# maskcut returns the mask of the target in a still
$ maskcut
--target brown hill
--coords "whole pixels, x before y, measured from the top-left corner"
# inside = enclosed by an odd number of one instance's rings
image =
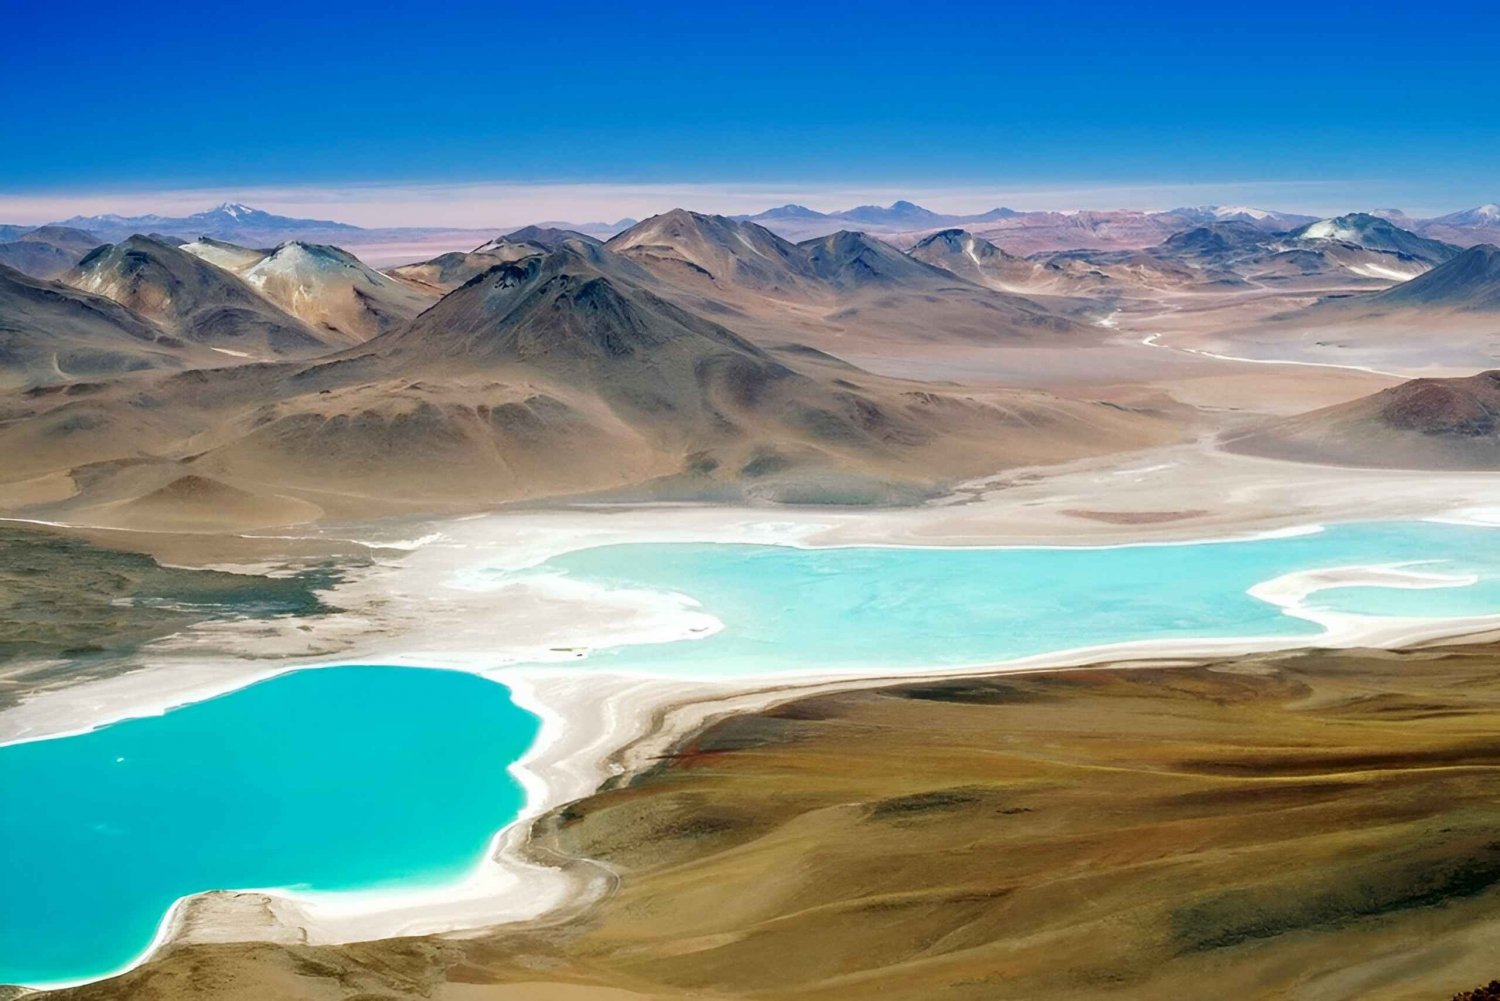
[[[65,226],[49,225],[27,231],[11,241],[0,243],[0,264],[37,278],[57,278],[74,266],[92,249],[103,242],[91,233]]]
[[[1500,469],[1500,369],[1464,378],[1413,380],[1372,395],[1277,422],[1226,441],[1231,450],[1299,461],[1370,467],[1428,469]]]

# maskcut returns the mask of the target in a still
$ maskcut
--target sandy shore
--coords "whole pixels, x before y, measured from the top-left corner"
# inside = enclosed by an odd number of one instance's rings
[[[543,723],[536,744],[512,770],[527,791],[527,805],[467,880],[453,886],[399,893],[315,895],[253,890],[199,895],[179,902],[164,921],[156,942],[269,940],[338,943],[407,934],[472,931],[511,921],[569,913],[608,889],[612,874],[591,863],[536,856],[527,840],[531,820],[620,773],[635,770],[708,721],[809,694],[915,676],[954,676],[1096,664],[1152,664],[1306,645],[1307,637],[1130,643],[1060,652],[978,668],[879,676],[816,674],[722,681],[630,677],[557,667],[592,648],[710,636],[719,623],[686,596],[589,588],[559,579],[506,576],[568,550],[622,542],[713,541],[806,545],[1111,545],[1243,537],[1347,519],[1440,517],[1493,523],[1500,520],[1500,475],[1408,473],[1303,466],[1218,453],[1207,446],[1184,446],[1067,467],[1017,471],[966,487],[946,503],[915,509],[871,511],[684,507],[621,507],[508,513],[441,522],[385,525],[353,535],[329,528],[324,536],[356,539],[389,556],[339,586],[329,600],[347,611],[305,631],[225,623],[152,645],[126,675],[41,692],[0,716],[0,741],[15,742],[83,731],[117,719],[156,713],[290,670],[346,663],[404,664],[468,670],[504,683]],[[1254,595],[1322,625],[1321,646],[1394,646],[1500,630],[1500,618],[1428,620],[1309,614],[1301,602],[1320,588],[1356,582],[1406,587],[1462,586],[1462,579],[1386,565],[1289,575],[1259,585]]]

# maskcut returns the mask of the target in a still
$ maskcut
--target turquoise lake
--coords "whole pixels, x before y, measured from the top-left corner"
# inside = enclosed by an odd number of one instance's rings
[[[514,704],[506,687],[467,674],[409,668],[345,667],[295,672],[155,717],[126,721],[81,735],[0,748],[0,982],[42,983],[104,974],[140,955],[175,898],[213,888],[276,887],[327,891],[441,884],[459,879],[477,865],[494,833],[518,814],[523,794],[506,770],[533,742],[539,722]],[[873,671],[986,664],[1017,657],[1129,640],[1268,637],[1315,642],[1320,627],[1246,594],[1251,586],[1293,571],[1410,562],[1413,570],[1478,577],[1471,586],[1421,590],[1361,586],[1322,591],[1307,601],[1313,607],[1380,616],[1464,616],[1500,613],[1500,529],[1433,523],[1364,523],[1299,536],[1232,542],[1099,548],[922,549],[898,548],[803,549],[752,545],[662,544],[617,545],[573,552],[526,571],[492,571],[496,581],[559,573],[603,586],[663,590],[691,596],[726,625],[706,639],[596,651],[572,669],[729,677],[796,671]]]
[[[96,976],[126,965],[149,945],[164,914],[179,896],[208,889],[283,887],[322,891],[455,882],[476,867],[493,835],[519,813],[524,793],[506,769],[532,743],[540,723],[515,705],[504,686],[469,674],[413,668],[347,667],[294,672],[158,716],[121,722],[86,734],[0,748],[0,800],[5,806],[0,846],[0,982],[34,984]]]
[[[677,592],[691,597],[725,624],[722,631],[704,639],[597,651],[583,662],[598,669],[688,675],[740,676],[788,671],[855,671],[982,665],[1020,657],[1132,640],[1318,636],[1322,628],[1246,593],[1254,585],[1294,571],[1411,562],[1411,571],[1480,577],[1474,586],[1428,589],[1348,587],[1310,595],[1308,607],[1381,616],[1449,617],[1500,613],[1500,528],[1431,522],[1343,524],[1310,534],[1230,542],[1097,548],[798,548],[723,544],[614,545],[567,553],[519,575],[556,573],[609,586]]]

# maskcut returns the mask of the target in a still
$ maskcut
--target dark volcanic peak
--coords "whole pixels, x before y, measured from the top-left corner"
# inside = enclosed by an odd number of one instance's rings
[[[949,271],[915,259],[885,243],[864,233],[844,230],[805,242],[796,245],[804,254],[814,274],[835,288],[846,291],[875,286],[905,286],[916,289],[964,286],[964,282]]]
[[[1171,235],[1156,248],[1157,252],[1165,256],[1181,256],[1197,258],[1212,258],[1258,248],[1265,244],[1267,233],[1252,223],[1236,220],[1212,223]]]
[[[949,228],[928,235],[915,244],[910,251],[913,255],[923,257],[923,252],[936,251],[976,255],[980,259],[993,256],[1012,257],[994,244],[961,228]]]
[[[1384,305],[1441,307],[1470,311],[1500,311],[1500,248],[1490,244],[1478,244],[1465,250],[1452,259],[1411,280],[1371,297],[1370,301]]]
[[[723,434],[722,419],[712,399],[750,405],[777,384],[804,380],[767,353],[730,331],[622,279],[602,274],[581,256],[568,249],[497,266],[447,296],[403,330],[373,340],[365,347],[363,364],[390,376],[436,378],[489,370],[496,378],[538,380],[556,387],[559,395],[594,394],[619,415],[667,429],[671,436]]]
[[[565,248],[555,253],[535,255],[494,267],[443,298],[407,328],[371,341],[370,349],[384,352],[389,346],[431,357],[550,363],[563,359],[597,355],[616,358],[645,355],[684,335],[759,355],[760,351],[724,328],[688,313],[645,290],[606,275],[581,253]]]

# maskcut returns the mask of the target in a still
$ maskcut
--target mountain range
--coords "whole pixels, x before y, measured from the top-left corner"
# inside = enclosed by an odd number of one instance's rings
[[[635,491],[642,496],[750,496],[785,501],[879,502],[927,495],[940,482],[1053,455],[1093,455],[1101,450],[1169,440],[1176,432],[1160,416],[1091,400],[1017,389],[958,390],[874,374],[797,341],[795,327],[778,326],[776,339],[746,336],[692,305],[710,300],[685,295],[658,273],[678,274],[661,260],[662,247],[688,248],[725,275],[728,303],[768,276],[730,261],[759,262],[774,252],[801,284],[799,304],[820,296],[827,309],[876,289],[879,295],[920,301],[954,292],[970,303],[1011,301],[858,234],[841,234],[794,248],[753,224],[680,212],[622,233],[616,250],[570,235],[555,240],[555,247],[494,265],[436,300],[435,305],[341,351],[293,359],[97,382],[85,392],[32,392],[7,402],[0,447],[22,459],[9,472],[27,484],[72,475],[81,487],[49,511],[89,515],[122,528],[154,525],[165,504],[189,509],[195,525],[210,523],[225,496],[237,503],[223,506],[240,518],[251,508],[263,524],[303,519],[310,508],[346,516],[435,503],[460,506],[582,492]],[[250,281],[257,267],[293,249],[300,258],[319,249],[290,243],[245,268],[247,258],[216,242],[214,254],[239,263],[246,281],[192,253],[139,237],[99,250],[69,278],[129,299],[152,317],[141,319],[137,338],[149,340],[155,323],[201,336],[197,318],[236,291],[266,291]],[[185,270],[181,285],[210,287],[180,307],[150,294],[160,283],[120,280],[165,271],[164,261]],[[526,231],[492,242],[487,254],[553,235]],[[144,314],[116,304],[120,325]],[[200,268],[220,274],[217,283],[203,283]]]
[[[1287,232],[1319,221],[1317,217],[1244,206],[1200,206],[1157,211],[1120,210],[1024,211],[1001,207],[974,214],[941,213],[903,199],[886,206],[866,205],[827,213],[794,203],[733,218],[755,222],[795,242],[847,229],[894,237],[903,246],[944,228],[965,227],[1016,254],[1073,249],[1139,249],[1157,244],[1172,234],[1202,224],[1230,221],[1242,222],[1268,232]],[[76,216],[47,225],[84,231],[100,242],[115,242],[136,234],[172,237],[188,242],[203,237],[265,248],[290,241],[358,247],[440,239],[461,247],[466,234],[481,234],[485,230],[436,227],[361,227],[334,221],[283,216],[236,202],[228,202],[187,216],[141,215]],[[1500,206],[1488,204],[1430,219],[1411,218],[1394,209],[1371,213],[1420,236],[1462,246],[1495,240],[1500,228]],[[627,218],[613,222],[537,222],[537,227],[572,231],[598,239],[609,238],[634,226],[637,220]],[[44,228],[0,224],[0,263],[6,263],[5,246]]]
[[[675,209],[638,222],[604,241],[578,231],[536,225],[474,240],[467,249],[380,271],[341,247],[296,239],[271,245],[136,234],[92,248],[52,281],[0,266],[0,451],[13,458],[0,480],[0,499],[21,497],[24,514],[145,529],[176,509],[196,525],[267,524],[577,495],[862,503],[916,500],[970,475],[1175,441],[1199,411],[1156,387],[1160,364],[1204,364],[1191,352],[1158,353],[1113,328],[1116,313],[1200,303],[1262,302],[1285,311],[1286,351],[1344,352],[1370,335],[1355,326],[1309,340],[1306,331],[1367,314],[1423,324],[1495,309],[1500,253],[1488,245],[1465,249],[1410,232],[1384,216],[1357,213],[1275,230],[1266,216],[1194,222],[1143,248],[1015,254],[978,232],[1018,217],[998,211],[971,226],[933,229],[907,248],[850,226],[795,242],[754,221]],[[1319,422],[1375,419],[1352,409],[1244,437],[1241,443],[1317,441]],[[1129,366],[1145,364],[1150,383],[1133,384]],[[268,224],[245,211],[236,216],[260,233]],[[1412,463],[1418,450],[1392,447],[1391,455]],[[907,222],[926,210],[896,206]]]

